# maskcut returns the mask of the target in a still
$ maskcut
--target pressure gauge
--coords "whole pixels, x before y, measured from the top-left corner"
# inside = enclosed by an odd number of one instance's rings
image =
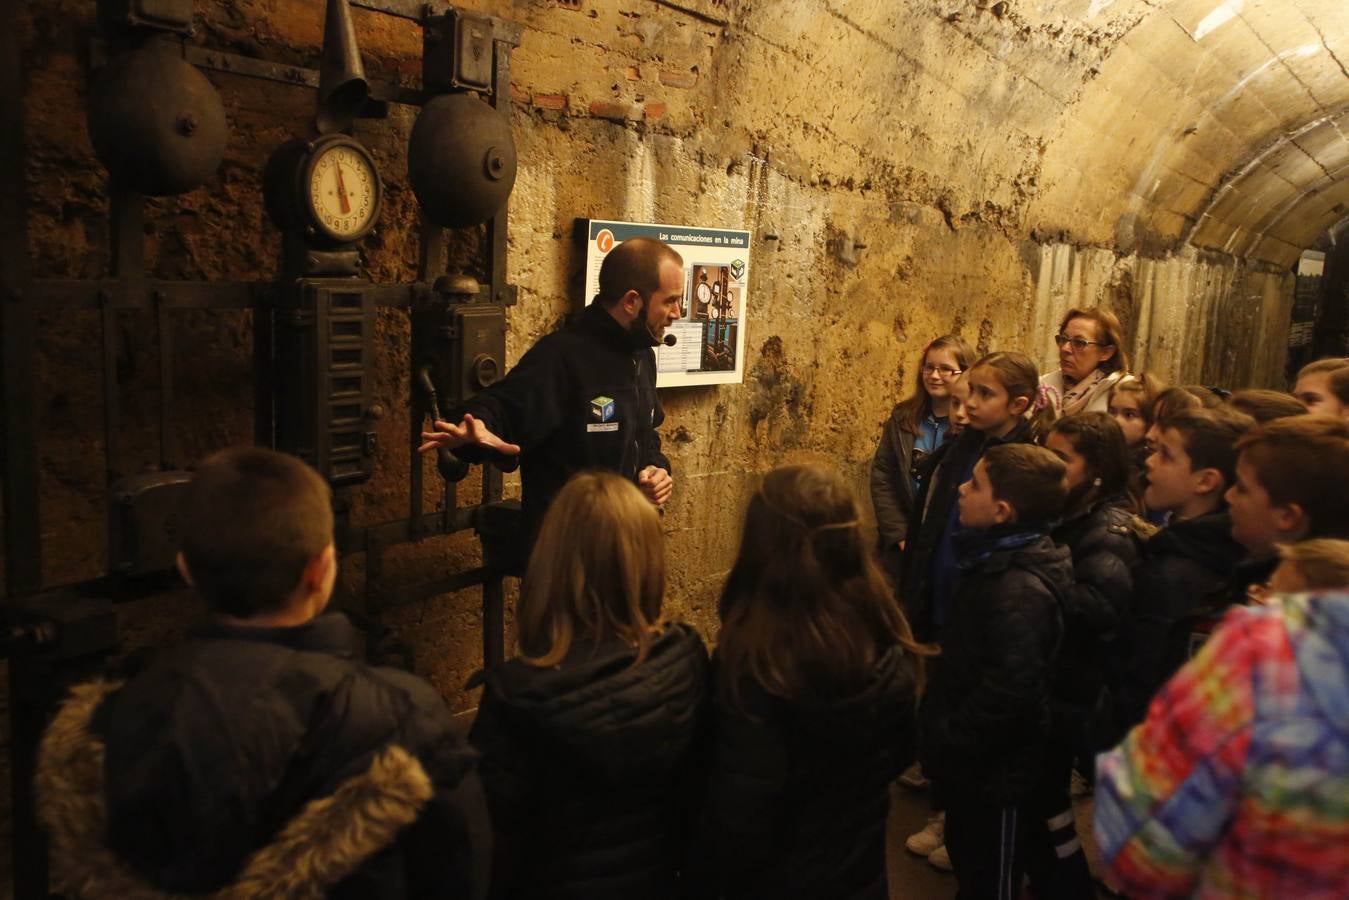
[[[382,185],[372,156],[366,148],[353,138],[344,134],[331,134],[310,142],[293,141],[280,148],[269,162],[265,179],[268,211],[283,230],[298,230],[316,243],[330,246],[356,243],[370,233],[378,219],[382,198]]]

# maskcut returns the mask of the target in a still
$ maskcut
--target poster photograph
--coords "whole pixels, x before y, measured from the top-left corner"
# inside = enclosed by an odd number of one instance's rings
[[[684,259],[685,293],[681,302],[681,318],[666,331],[676,337],[674,346],[656,346],[657,387],[670,387],[743,382],[743,348],[750,255],[750,235],[748,231],[704,227],[598,220],[581,220],[586,242],[585,303],[590,304],[598,292],[600,266],[610,250],[630,237],[650,237],[666,242]]]

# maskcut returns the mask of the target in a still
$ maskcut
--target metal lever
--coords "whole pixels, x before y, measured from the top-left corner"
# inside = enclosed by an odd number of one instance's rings
[[[446,447],[438,446],[436,450],[437,456],[437,471],[444,480],[456,483],[463,480],[469,472],[470,464],[458,458]],[[438,404],[438,394],[430,375],[429,367],[423,367],[419,370],[418,379],[421,387],[427,394],[432,422],[442,419]]]

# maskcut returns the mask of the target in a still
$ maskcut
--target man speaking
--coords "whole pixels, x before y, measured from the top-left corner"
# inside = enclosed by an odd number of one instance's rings
[[[673,479],[656,430],[665,417],[655,390],[655,346],[661,342],[666,328],[679,318],[684,286],[683,259],[669,246],[654,239],[637,237],[622,242],[605,257],[599,275],[599,293],[576,321],[540,339],[501,380],[450,412],[448,421],[435,421],[433,432],[422,432],[422,453],[444,446],[468,462],[482,462],[496,455],[520,457],[523,487],[522,508],[525,529],[531,543],[544,513],[561,486],[577,471],[596,468],[612,470],[632,479],[654,505],[663,505],[672,493]]]

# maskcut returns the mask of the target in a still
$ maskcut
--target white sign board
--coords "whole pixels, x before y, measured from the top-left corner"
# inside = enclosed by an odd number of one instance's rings
[[[606,255],[622,241],[638,236],[658,239],[670,245],[684,259],[685,289],[680,319],[667,330],[677,338],[675,346],[656,346],[657,387],[669,387],[743,382],[744,338],[750,253],[749,231],[658,224],[595,220],[585,220],[586,260],[585,303],[589,304],[599,292],[599,270]]]

